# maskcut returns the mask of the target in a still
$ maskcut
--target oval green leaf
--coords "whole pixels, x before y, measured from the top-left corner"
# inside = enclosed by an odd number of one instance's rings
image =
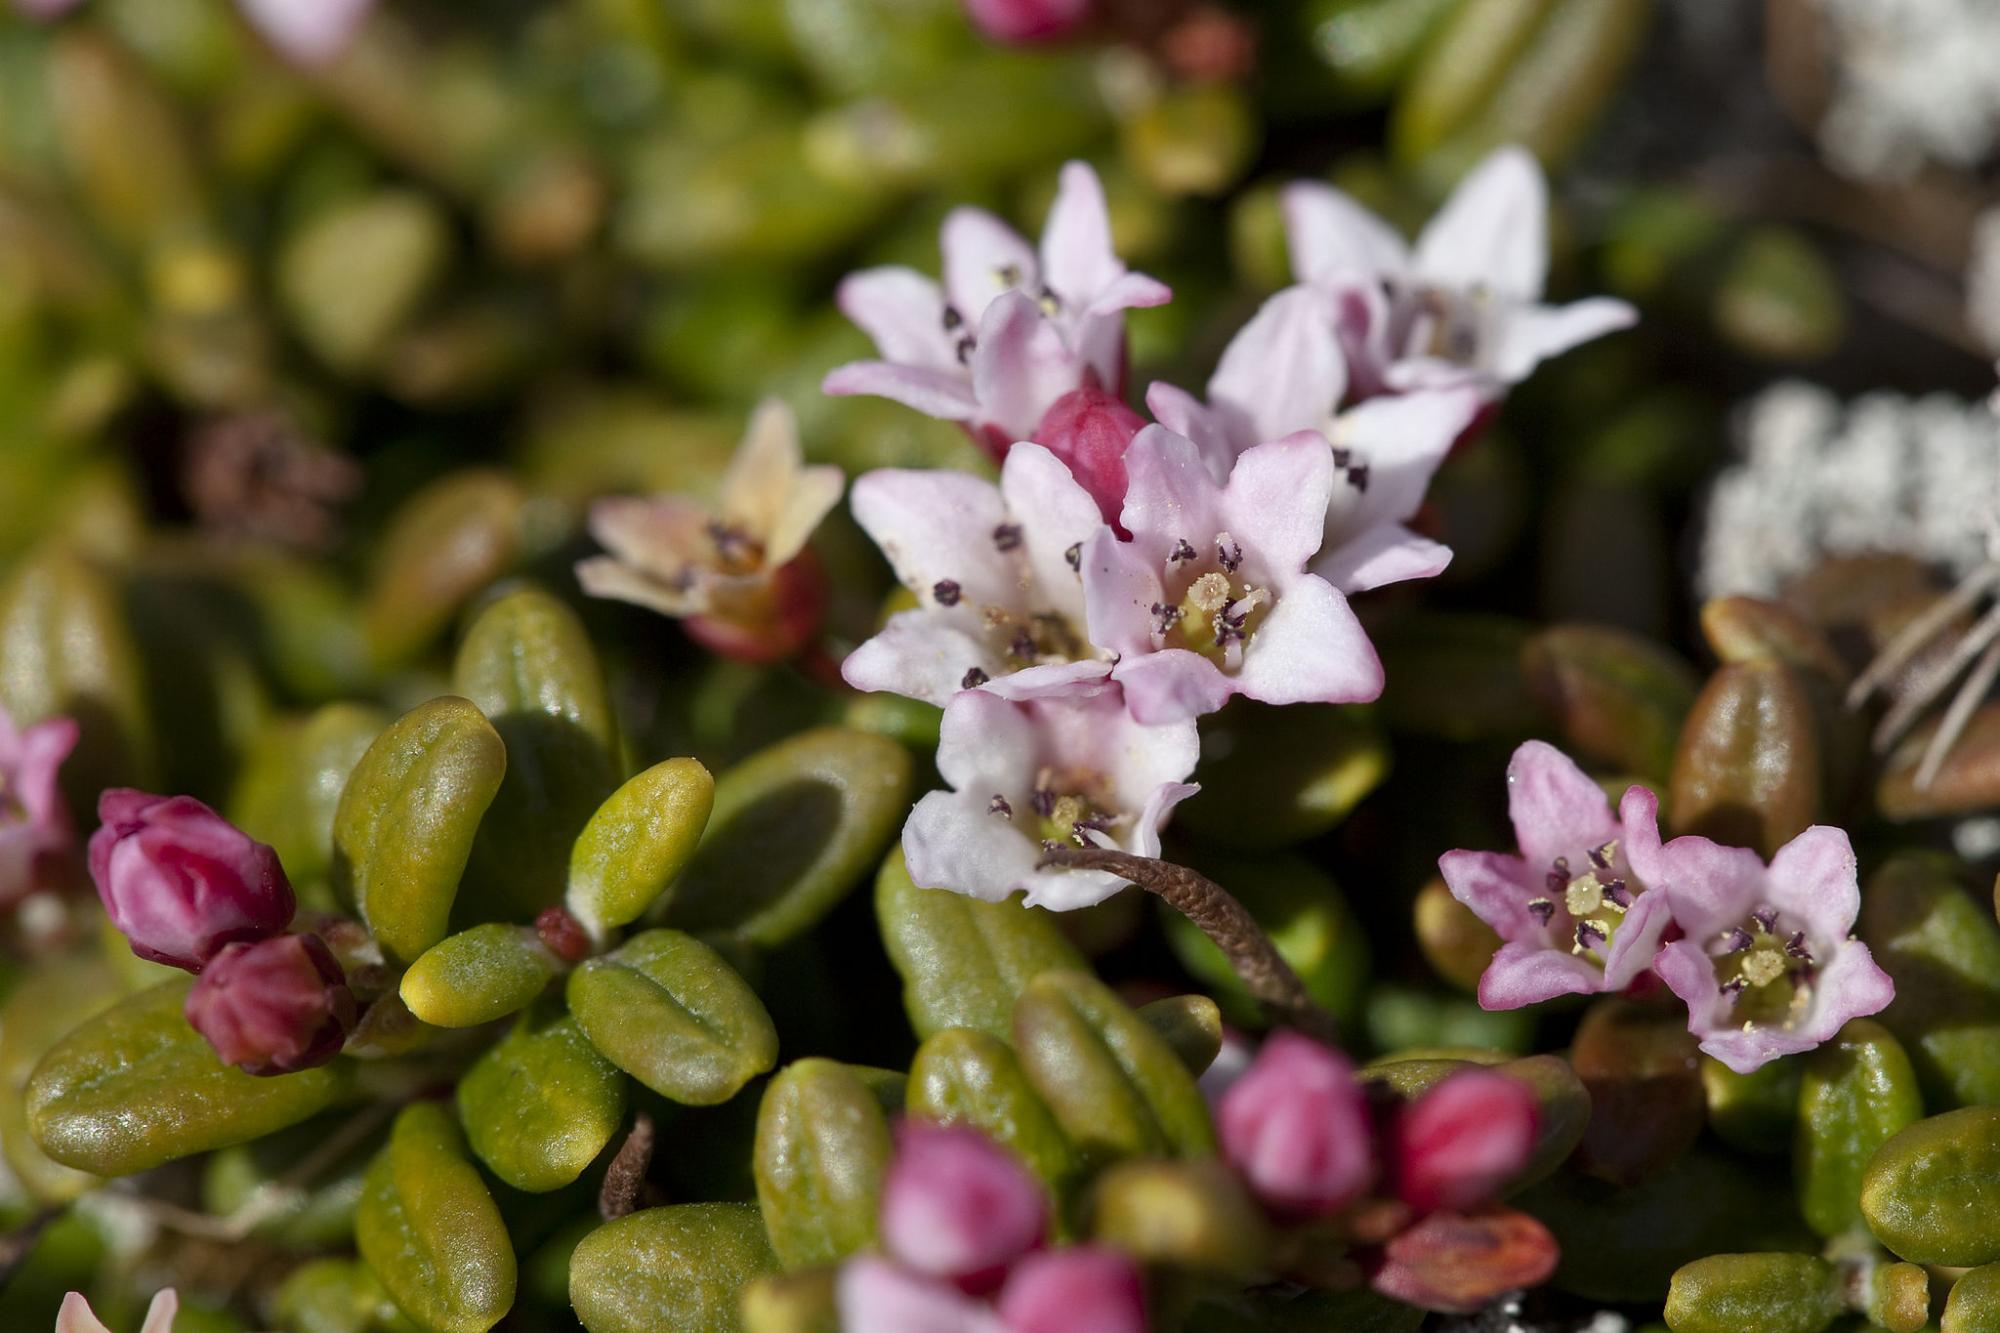
[[[610,1141],[624,1115],[626,1084],[622,1074],[596,1051],[573,1019],[553,1004],[523,1017],[507,1036],[486,1051],[458,1082],[457,1106],[471,1149],[498,1178],[515,1188],[536,1193],[552,1191],[577,1180]]]
[[[910,1067],[907,1109],[911,1115],[946,1124],[964,1124],[976,1129],[1020,1158],[1057,1200],[1068,1200],[1082,1166],[1078,1155],[1047,1105],[1030,1084],[1011,1046],[996,1037],[968,1027],[937,1032],[922,1043]]]
[[[740,1326],[739,1293],[747,1283],[776,1269],[776,1260],[757,1209],[746,1203],[694,1203],[639,1211],[601,1226],[577,1244],[570,1261],[570,1300],[587,1333],[734,1333]]]
[[[1878,1149],[1896,1134],[1922,1117],[1924,1106],[1914,1070],[1900,1043],[1883,1026],[1865,1018],[1848,1022],[1833,1039],[1801,1059],[1803,1067],[1793,1165],[1801,1212],[1816,1232],[1831,1239],[1861,1226],[1860,1197],[1864,1173]]]
[[[716,787],[707,769],[691,758],[669,759],[636,775],[613,792],[591,816],[571,849],[566,894],[566,908],[596,937],[640,919],[672,884],[696,849],[709,820]]]
[[[486,1333],[514,1304],[517,1262],[500,1212],[473,1164],[465,1156],[463,1139],[447,1111],[437,1103],[416,1103],[399,1113],[387,1144],[368,1171],[357,1215],[356,1240],[362,1257],[399,1307],[433,1333]]]
[[[768,1084],[760,1106],[753,1155],[757,1197],[773,1251],[788,1270],[834,1263],[875,1242],[880,1186],[893,1152],[888,1119],[876,1091],[853,1069],[832,1060],[813,1058],[791,1063]]]
[[[2000,1106],[1966,1107],[1916,1122],[1885,1142],[1868,1164],[1862,1182],[1861,1211],[1872,1234],[1899,1257],[1917,1263],[1965,1267],[2000,1262]]]
[[[473,1027],[513,1014],[535,1001],[562,966],[531,928],[489,922],[445,938],[421,954],[400,979],[399,993],[412,1014],[424,1023],[447,1028]]]

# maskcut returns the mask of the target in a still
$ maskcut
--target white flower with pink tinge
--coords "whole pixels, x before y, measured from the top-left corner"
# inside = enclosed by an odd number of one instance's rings
[[[1653,848],[1633,847],[1633,867],[1666,895],[1684,937],[1664,946],[1653,966],[1689,1010],[1689,1030],[1701,1038],[1700,1049],[1740,1073],[1749,1073],[1776,1057],[1808,1051],[1832,1038],[1849,1019],[1878,1013],[1894,999],[1894,984],[1864,944],[1850,937],[1861,904],[1856,859],[1845,831],[1814,825],[1777,850],[1768,865],[1754,852],[1687,835]]]
[[[891,692],[942,705],[962,689],[978,688],[1019,699],[1104,679],[1112,665],[1087,639],[1081,561],[1084,543],[1104,526],[1097,503],[1046,448],[1025,442],[1008,453],[998,485],[958,471],[879,470],[865,475],[854,484],[850,508],[919,604],[898,614],[843,662],[842,675],[856,689]]]
[[[1126,881],[1104,871],[1037,866],[1048,849],[1062,846],[1114,848],[1149,858],[1160,855],[1160,830],[1177,804],[1200,789],[1184,781],[1198,762],[1199,744],[1193,721],[1152,727],[1133,720],[1117,687],[1100,684],[1042,698],[1014,702],[977,689],[957,694],[945,708],[936,765],[951,790],[930,792],[919,801],[905,825],[902,841],[909,876],[918,886],[949,889],[993,902],[1023,891],[1029,904],[1063,911],[1094,905],[1125,887]]]
[[[883,359],[837,367],[824,379],[824,392],[837,395],[876,395],[891,398],[928,415],[961,423],[998,458],[1012,442],[1034,438],[1045,412],[1063,395],[1092,381],[1115,391],[1125,378],[1124,310],[1165,304],[1172,292],[1156,279],[1129,271],[1114,253],[1102,185],[1087,164],[1067,163],[1037,251],[1000,219],[984,210],[961,206],[948,216],[942,228],[943,283],[903,266],[886,266],[853,273],[840,286],[836,300],[843,312],[874,339]]]
[[[1283,203],[1294,274],[1333,301],[1332,316],[1359,396],[1470,380],[1497,397],[1548,358],[1636,322],[1636,311],[1624,301],[1599,296],[1559,307],[1542,304],[1548,265],[1548,191],[1540,166],[1527,150],[1509,145],[1493,152],[1465,176],[1413,245],[1351,197],[1328,185],[1302,181],[1285,189]]]
[[[74,748],[80,735],[77,723],[68,717],[50,718],[25,728],[17,728],[7,710],[0,706],[0,907],[10,906],[38,890],[52,887],[61,859],[75,849],[74,831],[58,783],[58,770]]]
[[[105,1324],[96,1317],[87,1300],[81,1293],[73,1291],[66,1294],[58,1313],[54,1333],[111,1333]],[[177,1294],[173,1289],[165,1289],[155,1295],[148,1308],[140,1333],[170,1333],[179,1310]]]
[[[1320,550],[1337,467],[1323,438],[1308,433],[1253,447],[1238,457],[1225,485],[1212,479],[1194,442],[1155,425],[1137,436],[1126,456],[1129,484],[1122,518],[1132,540],[1122,543],[1106,528],[1091,538],[1082,552],[1089,637],[1119,655],[1110,677],[1123,686],[1134,718],[1151,724],[1185,720],[1218,709],[1235,693],[1273,704],[1363,702],[1379,696],[1384,678],[1376,652],[1340,590],[1306,568]]]

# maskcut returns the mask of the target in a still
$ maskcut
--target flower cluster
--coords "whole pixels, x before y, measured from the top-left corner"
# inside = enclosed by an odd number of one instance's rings
[[[1046,1248],[1051,1203],[1038,1183],[1014,1157],[974,1130],[911,1120],[899,1126],[896,1157],[883,1183],[879,1232],[884,1254],[855,1256],[842,1266],[837,1291],[842,1327],[879,1333],[928,1333],[946,1328],[971,1333],[1054,1333],[1068,1329],[1089,1329],[1096,1333],[1143,1333],[1148,1328],[1143,1275],[1134,1261],[1112,1249],[1086,1245]]]
[[[962,425],[1001,462],[998,485],[962,473],[882,470],[856,481],[851,507],[915,601],[845,659],[843,677],[858,689],[898,693],[945,707],[938,766],[953,790],[920,802],[904,837],[916,881],[997,899],[1019,890],[1049,907],[1087,906],[1121,886],[1104,872],[1036,870],[1042,852],[1066,844],[1155,854],[1161,822],[1192,787],[1197,720],[1239,695],[1268,704],[1364,702],[1380,695],[1383,668],[1348,597],[1388,584],[1440,574],[1451,552],[1412,527],[1430,480],[1450,450],[1539,359],[1630,322],[1630,308],[1604,299],[1556,310],[1539,304],[1546,263],[1546,188],[1530,156],[1508,148],[1476,169],[1412,249],[1347,197],[1324,186],[1295,186],[1286,200],[1298,284],[1271,297],[1225,350],[1203,400],[1165,383],[1146,393],[1153,424],[1124,404],[1124,310],[1165,302],[1169,291],[1116,259],[1101,185],[1083,164],[1068,165],[1038,251],[988,213],[961,208],[943,225],[943,284],[899,266],[853,274],[841,288],[841,306],[877,343],[883,359],[837,368],[824,383],[830,394],[877,393]]]
[[[1848,1019],[1878,1013],[1893,999],[1894,985],[1863,944],[1850,937],[1860,906],[1856,859],[1844,831],[1823,825],[1809,828],[1776,852],[1768,865],[1754,852],[1691,835],[1661,841],[1656,794],[1636,784],[1626,791],[1615,816],[1602,789],[1569,758],[1545,743],[1530,740],[1516,751],[1507,771],[1509,806],[1519,854],[1454,850],[1440,858],[1440,869],[1453,895],[1498,933],[1503,942],[1480,981],[1479,1000],[1488,1009],[1514,1008],[1564,995],[1618,992],[1654,975],[1685,1003],[1702,1050],[1741,1073],[1751,1072],[1774,1058],[1811,1049],[1831,1038]]]
[[[185,1001],[186,1017],[226,1062],[258,1075],[275,1075],[324,1064],[338,1053],[356,1018],[356,1004],[342,968],[322,941],[310,934],[285,934],[295,912],[294,892],[273,848],[249,838],[210,807],[191,796],[162,797],[120,787],[103,792],[99,802],[100,826],[89,840],[89,868],[106,911],[138,957],[199,974]]]

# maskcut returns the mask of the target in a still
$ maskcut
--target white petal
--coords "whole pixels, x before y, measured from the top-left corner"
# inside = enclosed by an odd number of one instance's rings
[[[853,650],[841,664],[843,680],[862,691],[885,691],[943,706],[962,688],[967,671],[975,667],[993,678],[1006,670],[977,622],[977,613],[966,607],[954,612],[930,608],[897,612],[879,632]]]
[[[1380,523],[1348,539],[1340,545],[1324,550],[1309,567],[1311,572],[1349,595],[1403,581],[1434,577],[1443,572],[1453,556],[1450,548],[1417,534],[1399,523]]]
[[[1409,267],[1409,249],[1400,234],[1344,192],[1318,182],[1297,182],[1284,189],[1280,200],[1295,281],[1317,283],[1339,278],[1400,276]]]
[[[1048,762],[1047,739],[1039,730],[1040,705],[1014,703],[978,689],[959,692],[944,708],[936,761],[940,776],[956,791],[977,794],[984,800],[997,793],[1014,800],[1014,793],[1032,790],[1036,773]]]
[[[296,63],[309,65],[327,62],[339,54],[374,4],[372,0],[237,0],[245,16],[280,53]]]
[[[1093,659],[1064,663],[1045,663],[1006,674],[995,673],[989,682],[979,687],[984,692],[1009,701],[1025,702],[1067,698],[1097,693],[1104,688],[1112,668],[1110,661]]]
[[[1057,327],[1033,300],[1020,292],[1009,292],[991,304],[979,326],[978,341],[971,357],[973,384],[983,417],[997,424],[1011,440],[1031,440],[1043,416],[1056,399],[1083,383],[1083,365],[1066,345]]]
[[[1214,411],[1183,389],[1162,381],[1156,381],[1148,387],[1146,405],[1158,422],[1172,432],[1184,436],[1195,443],[1213,480],[1219,485],[1226,481],[1240,447],[1231,439],[1224,416]]]
[[[1540,300],[1546,280],[1548,193],[1542,170],[1528,150],[1510,144],[1494,151],[1462,179],[1449,199],[1425,227],[1416,244],[1414,267],[1422,279],[1442,287],[1464,291],[1483,287],[1523,302]]]
[[[1149,797],[1139,815],[1131,842],[1127,849],[1140,856],[1158,857],[1161,849],[1160,830],[1170,818],[1173,810],[1180,802],[1200,792],[1199,784],[1173,782],[1161,784]]]
[[[1220,502],[1219,523],[1242,545],[1247,557],[1244,574],[1255,581],[1270,579],[1282,590],[1321,548],[1329,501],[1336,483],[1331,447],[1322,435],[1308,431],[1248,449],[1238,458]]]
[[[1043,278],[1066,305],[1087,308],[1126,271],[1113,251],[1109,217],[1102,186],[1095,172],[1086,163],[1071,161],[1062,168],[1058,192],[1045,224],[1040,246]]]
[[[998,487],[980,478],[956,471],[884,469],[862,475],[851,488],[850,507],[855,519],[881,549],[901,580],[927,605],[935,604],[935,587],[946,579],[958,585],[961,599],[977,607],[987,603],[1015,609],[1021,604],[1021,590],[1013,565],[995,548],[994,533],[1009,521]]]
[[[910,877],[919,887],[950,890],[992,902],[1002,901],[1018,889],[1027,886],[1039,856],[1038,843],[1015,827],[1013,820],[990,809],[992,793],[931,791],[917,803],[903,829],[902,844]],[[1033,819],[1022,792],[1014,803],[1015,819]]]
[[[1231,438],[1238,448],[1279,439],[1300,429],[1323,429],[1346,388],[1346,368],[1332,320],[1333,310],[1325,293],[1297,285],[1269,298],[1226,348],[1207,389],[1212,411],[1225,413]]]
[[[835,301],[842,312],[873,339],[884,361],[956,373],[956,334],[944,329],[944,293],[936,281],[906,266],[886,266],[855,272],[840,282]],[[969,322],[960,332],[970,333],[972,326]]]
[[[1205,656],[1183,649],[1168,649],[1123,657],[1113,669],[1112,679],[1123,686],[1127,707],[1134,720],[1153,727],[1179,723],[1219,710],[1236,690],[1235,683]]]
[[[951,210],[942,227],[941,242],[946,296],[970,328],[978,329],[991,302],[1007,291],[1021,289],[1033,291],[1041,280],[1035,254],[1026,241],[1002,220],[981,208],[962,207]]]
[[[1314,702],[1333,703],[1366,702],[1380,696],[1384,675],[1378,656],[1344,596],[1321,579],[1308,575],[1290,584],[1249,639],[1236,680],[1237,689],[1249,697],[1275,704]]]
[[[1630,327],[1637,321],[1637,310],[1616,298],[1596,297],[1561,306],[1526,305],[1507,312],[1501,319],[1491,357],[1496,377],[1509,384],[1521,382],[1541,362],[1600,336]]]
[[[1103,528],[1086,543],[1083,555],[1087,635],[1093,644],[1108,651],[1135,657],[1152,652],[1150,608],[1164,597],[1157,560],[1148,560],[1133,543],[1120,542],[1108,528]]]
[[[1417,512],[1434,475],[1454,445],[1482,411],[1487,399],[1479,390],[1462,385],[1451,389],[1426,390],[1401,396],[1372,399],[1345,412],[1336,420],[1330,443],[1351,451],[1353,462],[1367,465],[1367,486],[1336,507],[1349,520],[1343,525],[1330,509],[1326,545],[1330,547],[1385,520],[1405,521]]]
[[[1043,446],[1022,441],[1010,450],[1002,468],[1001,490],[1008,512],[1021,527],[1030,569],[1039,586],[1031,598],[1037,606],[1064,614],[1081,633],[1085,619],[1085,602],[1081,572],[1082,546],[1105,525],[1095,499],[1074,479],[1068,468]],[[1075,548],[1078,562],[1072,564],[1068,555]]]
[[[949,421],[972,421],[979,417],[979,402],[973,391],[971,376],[968,370],[946,371],[881,361],[862,361],[836,367],[823,378],[822,391],[831,396],[878,396],[891,399],[926,415]]]
[[[1128,488],[1121,518],[1137,554],[1154,566],[1164,562],[1177,540],[1186,540],[1199,551],[1206,550],[1220,531],[1220,490],[1210,476],[1197,447],[1189,440],[1156,425],[1144,428],[1126,449]]]

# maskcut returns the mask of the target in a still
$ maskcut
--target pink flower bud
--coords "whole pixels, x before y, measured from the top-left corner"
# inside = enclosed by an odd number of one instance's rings
[[[1353,1066],[1342,1054],[1294,1031],[1274,1032],[1249,1068],[1221,1098],[1218,1123],[1224,1154],[1265,1204],[1280,1213],[1331,1215],[1361,1197],[1374,1176],[1372,1132],[1364,1091],[1355,1079]]]
[[[1034,442],[1044,446],[1068,467],[1073,477],[1093,497],[1106,521],[1126,537],[1120,521],[1128,484],[1125,450],[1146,424],[1144,418],[1118,397],[1099,386],[1092,375],[1087,383],[1062,395],[1048,408],[1035,432]]]
[[[970,1291],[985,1291],[997,1286],[1008,1265],[1040,1242],[1044,1232],[1049,1205],[1039,1184],[1012,1155],[972,1129],[911,1120],[899,1126],[897,1154],[883,1185],[880,1226],[881,1241],[888,1253],[907,1268],[929,1276],[951,1280]]]
[[[107,912],[138,956],[197,973],[227,942],[258,939],[285,930],[295,911],[293,891],[273,849],[249,838],[201,801],[189,796],[160,797],[129,789],[110,789],[100,795],[100,825],[87,844],[89,868]]]
[[[277,1075],[325,1064],[337,1054],[356,1017],[356,1004],[340,966],[320,939],[310,935],[284,935],[255,942],[228,944],[211,960],[188,995],[184,1011],[189,1022],[213,1046],[223,1061],[256,1075]]]
[[[1010,1333],[1146,1333],[1148,1327],[1143,1277],[1137,1265],[1126,1255],[1105,1247],[1075,1246],[1032,1254],[1014,1267],[998,1300],[999,1313]]]
[[[1443,1210],[1461,1211],[1486,1203],[1526,1165],[1534,1147],[1539,1117],[1534,1096],[1525,1085],[1504,1075],[1484,1070],[1467,1070],[1447,1077],[1400,1112],[1393,1132],[1397,1195],[1420,1214]]]
[[[1006,43],[1032,43],[1058,40],[1072,34],[1089,19],[1094,0],[964,0],[967,13],[975,27],[990,40]]]
[[[0,707],[0,907],[11,906],[36,891],[56,887],[64,881],[74,853],[74,841],[66,806],[57,784],[57,772],[78,741],[78,724],[66,717],[53,718],[18,730],[6,710]]]

